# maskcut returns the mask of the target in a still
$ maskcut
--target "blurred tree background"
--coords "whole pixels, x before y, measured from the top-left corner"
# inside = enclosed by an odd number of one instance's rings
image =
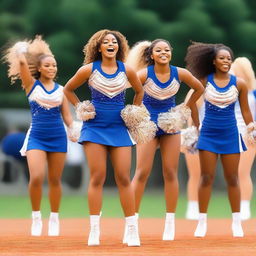
[[[183,67],[186,50],[191,40],[196,41],[227,44],[234,50],[235,56],[247,56],[254,64],[256,56],[256,49],[255,45],[256,39],[256,0],[156,0],[38,0],[0,0],[0,45],[2,50],[12,43],[18,40],[31,39],[38,34],[42,34],[45,40],[49,43],[58,63],[58,82],[63,85],[83,63],[83,57],[82,48],[95,31],[106,28],[120,31],[126,36],[131,47],[135,42],[142,40],[153,40],[157,38],[163,38],[169,40],[174,48],[172,64]],[[28,108],[27,100],[18,83],[10,87],[10,81],[7,77],[7,66],[1,63],[0,70],[0,107],[11,108]],[[81,99],[88,98],[88,90],[79,90]],[[186,88],[179,94],[179,99],[183,99]],[[128,94],[130,99],[132,95]]]

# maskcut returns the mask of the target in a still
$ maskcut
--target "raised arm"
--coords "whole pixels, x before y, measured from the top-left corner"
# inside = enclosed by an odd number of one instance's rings
[[[204,88],[201,82],[196,78],[187,70],[182,68],[178,68],[178,72],[180,81],[183,82],[188,85],[192,90],[193,88],[193,92],[190,97],[187,101],[186,104],[191,110],[191,116],[194,124],[198,129],[199,125],[199,121],[198,110],[196,104],[196,102],[204,92]]]
[[[78,98],[74,92],[75,90],[88,80],[91,74],[92,70],[92,63],[90,63],[80,68],[72,78],[68,81],[64,87],[64,93],[67,98],[71,104],[76,105],[80,102]]]
[[[20,73],[19,73],[21,81],[22,81],[22,86],[27,94],[29,93],[35,81],[34,77],[32,76],[30,71],[29,68],[27,61],[24,55],[24,53],[20,52],[19,53],[18,49],[16,54],[19,64]]]
[[[125,65],[126,69],[126,73],[128,80],[135,92],[135,94],[133,102],[134,105],[141,105],[143,99],[144,93],[142,85],[140,80],[137,75],[135,71],[127,65]]]

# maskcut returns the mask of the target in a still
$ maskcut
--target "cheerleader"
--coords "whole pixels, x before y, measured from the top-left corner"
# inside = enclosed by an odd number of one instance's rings
[[[253,189],[253,184],[251,178],[251,170],[255,157],[256,152],[256,148],[255,144],[250,144],[246,139],[246,125],[243,119],[240,108],[239,102],[237,102],[235,106],[235,112],[239,131],[242,135],[246,143],[247,151],[241,153],[238,172],[239,176],[239,181],[241,193],[241,197],[240,210],[242,220],[248,220],[251,216],[250,205],[250,201],[252,197]],[[248,101],[251,112],[255,121],[256,115],[256,84],[255,75],[250,61],[245,57],[238,57],[233,61],[231,68],[231,72],[245,80],[248,91]]]
[[[38,36],[32,41],[27,41],[19,42],[7,50],[4,60],[9,64],[8,75],[14,83],[15,79],[20,79],[30,105],[32,120],[31,124],[26,136],[24,144],[21,150],[21,155],[26,155],[28,164],[30,177],[29,182],[29,191],[32,208],[32,217],[31,236],[40,236],[42,233],[42,222],[40,208],[42,195],[42,191],[45,175],[45,169],[47,165],[48,170],[49,198],[51,210],[48,226],[48,236],[58,236],[60,231],[58,214],[60,205],[62,191],[61,186],[61,178],[66,156],[67,148],[67,137],[63,122],[67,125],[68,129],[72,127],[72,118],[69,109],[68,102],[63,93],[63,87],[58,84],[55,80],[57,69],[56,61],[47,44]]]
[[[162,170],[164,181],[164,191],[166,203],[166,210],[165,225],[162,240],[173,240],[175,235],[175,213],[177,202],[179,188],[177,174],[180,150],[180,130],[186,120],[186,115],[190,116],[190,108],[192,111],[192,118],[197,128],[199,124],[197,109],[195,104],[197,100],[203,92],[203,86],[190,72],[185,69],[170,65],[172,54],[172,47],[168,41],[162,39],[158,39],[151,42],[143,41],[135,45],[129,54],[128,63],[132,63],[133,67],[139,70],[138,74],[145,91],[143,102],[150,113],[151,119],[159,127],[155,137],[147,143],[136,145],[137,155],[137,162],[135,174],[133,178],[132,183],[135,193],[136,212],[138,217],[139,208],[146,184],[152,168],[155,153],[158,146],[160,147],[162,162]],[[182,81],[194,90],[185,107],[176,107],[175,97],[181,86]],[[124,243],[127,237],[124,234]]]
[[[194,75],[200,79],[206,88],[204,96],[205,100],[205,115],[200,132],[197,146],[199,152],[201,171],[201,180],[199,188],[199,211],[200,209],[198,224],[194,234],[197,237],[204,237],[207,230],[207,210],[212,188],[218,155],[220,156],[224,171],[224,175],[227,183],[228,193],[230,203],[232,211],[232,232],[234,237],[241,237],[244,235],[241,223],[240,212],[240,191],[238,179],[238,169],[240,153],[246,150],[242,137],[238,130],[234,109],[236,101],[239,100],[243,118],[247,126],[247,130],[253,140],[255,128],[248,104],[247,95],[247,89],[244,80],[229,74],[233,58],[232,50],[228,47],[222,44],[213,44],[193,43],[188,49],[186,57],[187,67]]]
[[[100,214],[102,206],[102,196],[103,186],[106,176],[106,162],[108,152],[112,162],[121,202],[128,228],[128,246],[140,246],[137,221],[135,217],[135,213],[134,194],[130,182],[131,152],[131,148],[135,143],[121,117],[121,111],[124,107],[125,93],[126,88],[130,83],[135,92],[133,104],[140,105],[143,97],[143,90],[140,82],[135,72],[128,66],[123,63],[127,54],[128,46],[126,39],[121,33],[105,29],[97,32],[92,36],[84,47],[85,59],[84,64],[67,83],[64,88],[64,92],[70,102],[76,107],[76,111],[79,117],[84,121],[79,142],[83,145],[90,171],[90,178],[88,190],[88,199],[90,215],[90,232],[88,240],[88,246],[100,244]],[[92,99],[92,103],[86,102],[81,103],[73,91],[87,82],[91,91]]]

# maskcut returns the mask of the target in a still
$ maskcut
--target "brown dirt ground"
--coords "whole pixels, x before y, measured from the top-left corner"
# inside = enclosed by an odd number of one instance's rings
[[[37,256],[41,255],[54,256],[95,256],[99,255],[104,256],[125,255],[136,256],[140,255],[147,256],[157,255],[162,256],[168,255],[175,256],[256,256],[256,220],[252,219],[243,223],[245,234],[245,238],[233,238],[231,232],[231,219],[208,219],[208,232],[206,238],[194,238],[193,233],[197,222],[180,219],[176,220],[176,236],[174,241],[162,241],[161,238],[164,223],[164,219],[140,219],[141,247],[128,247],[121,243],[124,226],[124,220],[120,219],[102,218],[101,223],[101,245],[94,247],[87,247],[87,240],[89,229],[89,223],[88,219],[61,219],[61,236],[57,237],[47,237],[47,220],[44,220],[43,236],[39,237],[31,237],[29,234],[31,220],[23,219],[0,219],[0,256]]]

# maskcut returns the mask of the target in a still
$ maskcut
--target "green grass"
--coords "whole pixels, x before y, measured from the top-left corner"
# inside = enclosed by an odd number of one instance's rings
[[[28,196],[0,196],[0,218],[30,218],[31,214],[31,208]],[[86,196],[75,195],[69,196],[64,195],[62,199],[60,214],[62,218],[81,218],[88,217],[88,209]],[[143,199],[140,210],[140,217],[163,217],[165,213],[165,204],[164,197],[162,192],[146,192]],[[232,215],[226,193],[214,193],[211,199],[208,212],[208,216],[214,218],[228,218]],[[105,192],[103,202],[103,217],[122,217],[123,215],[121,208],[117,191],[112,191],[110,192]],[[177,218],[184,218],[186,208],[187,200],[185,195],[180,195],[176,214]],[[47,218],[49,214],[49,202],[47,197],[43,197],[41,210],[44,218]],[[254,217],[255,207],[252,203],[252,213]]]

